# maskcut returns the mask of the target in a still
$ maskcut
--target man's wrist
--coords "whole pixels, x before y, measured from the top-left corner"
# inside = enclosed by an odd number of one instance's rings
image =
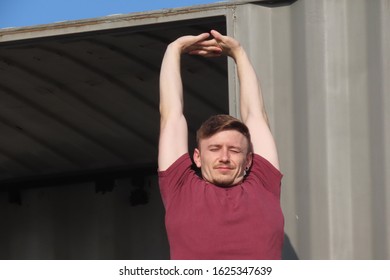
[[[183,46],[176,41],[174,41],[168,45],[167,50],[168,51],[175,53],[179,55],[181,55],[183,52]]]
[[[232,57],[236,62],[242,58],[244,58],[246,55],[246,53],[243,47],[241,46],[238,47],[233,50],[231,50],[230,57]]]

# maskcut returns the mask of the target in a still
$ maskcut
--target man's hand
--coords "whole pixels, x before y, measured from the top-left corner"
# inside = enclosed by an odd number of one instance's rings
[[[215,57],[223,55],[229,56],[235,59],[240,53],[243,49],[238,41],[231,37],[222,35],[222,34],[215,30],[211,30],[210,33],[213,37],[212,39],[199,41],[189,53],[191,54],[204,56],[205,57]]]
[[[221,48],[217,46],[213,46],[211,43],[209,46],[204,46],[203,43],[210,37],[210,33],[203,33],[196,36],[188,35],[180,37],[174,41],[170,44],[170,47],[177,48],[180,52],[180,54],[187,53],[193,54],[197,54],[209,52],[221,52]]]

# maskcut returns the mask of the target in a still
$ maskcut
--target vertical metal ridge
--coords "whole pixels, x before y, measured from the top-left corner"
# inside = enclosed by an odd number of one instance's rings
[[[388,249],[389,243],[386,227],[383,226],[383,221],[390,221],[389,216],[386,212],[386,173],[389,171],[385,169],[386,162],[384,150],[386,150],[385,137],[386,122],[384,110],[384,98],[385,93],[382,80],[382,64],[384,59],[389,60],[389,53],[390,49],[382,50],[382,42],[385,32],[389,32],[388,27],[384,29],[381,28],[381,5],[380,1],[371,1],[366,5],[367,33],[367,91],[370,93],[368,101],[370,137],[369,135],[370,147],[370,158],[372,163],[371,167],[372,199],[372,225],[373,233],[372,237],[373,255],[373,259],[386,259],[389,255]],[[390,191],[389,185],[387,191]]]

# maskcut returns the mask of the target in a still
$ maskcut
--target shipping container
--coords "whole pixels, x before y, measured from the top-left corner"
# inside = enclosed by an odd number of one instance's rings
[[[164,223],[164,212],[157,184],[157,151],[159,127],[158,92],[160,64],[167,44],[181,35],[190,34],[194,35],[214,29],[238,39],[248,52],[260,80],[272,131],[277,143],[283,176],[282,187],[282,206],[285,218],[285,234],[284,259],[390,259],[390,32],[390,0],[317,0],[275,1],[229,1],[212,4],[25,27],[0,29],[0,151],[0,259],[168,259],[169,252]],[[224,57],[208,59],[184,55],[182,69],[185,97],[185,112],[189,126],[190,147],[194,147],[195,133],[200,123],[214,113],[229,113],[239,118],[238,83],[234,62]]]

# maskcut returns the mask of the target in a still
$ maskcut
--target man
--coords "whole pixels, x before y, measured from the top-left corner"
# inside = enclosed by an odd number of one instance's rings
[[[279,165],[276,147],[269,126],[256,74],[244,50],[238,41],[228,36],[224,36],[213,29],[210,33],[204,33],[197,36],[183,36],[172,42],[167,48],[162,63],[160,77],[160,106],[161,122],[158,159],[160,188],[166,212],[166,225],[172,259],[280,259],[284,233],[283,226],[284,222],[280,204],[280,187],[282,175],[279,170]],[[201,176],[196,175],[196,170],[191,169],[192,163],[188,149],[188,134],[186,120],[183,114],[183,94],[180,70],[180,57],[185,53],[207,57],[226,55],[235,60],[240,82],[240,112],[242,121],[226,115],[213,116],[202,125],[197,134],[198,145],[193,154],[193,161],[200,170]]]

